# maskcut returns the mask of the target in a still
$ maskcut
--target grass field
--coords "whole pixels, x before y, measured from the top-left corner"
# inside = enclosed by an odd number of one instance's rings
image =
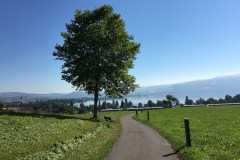
[[[83,115],[84,117],[80,115],[58,115],[36,114],[3,113],[0,113],[0,159],[85,159],[89,159],[93,160],[98,159],[103,159],[111,148],[121,133],[121,125],[119,119],[119,117],[125,114],[129,114],[129,112],[115,112],[109,113],[99,113],[100,122],[93,122],[85,118],[92,115]],[[111,116],[114,121],[113,123],[109,122],[104,122],[103,117],[105,115]]]
[[[234,159],[239,160],[240,158],[240,106],[224,106],[218,107],[214,107],[177,108],[158,110],[150,110],[150,119],[151,120],[147,121],[147,110],[139,114],[138,119],[144,123],[148,124],[153,128],[157,130],[168,139],[168,140],[178,152],[178,153],[182,159],[191,160],[225,160],[229,159],[234,160]],[[191,137],[192,141],[192,147],[185,147],[185,131],[183,126],[183,122],[184,118],[189,118],[190,120]]]

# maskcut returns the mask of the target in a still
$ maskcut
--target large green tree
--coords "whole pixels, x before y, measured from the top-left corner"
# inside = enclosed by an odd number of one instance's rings
[[[90,94],[94,94],[94,111],[93,118],[97,118],[97,105],[99,93],[102,91],[108,96],[113,97],[120,97],[134,90],[138,86],[135,83],[135,77],[128,74],[128,69],[135,67],[133,62],[136,58],[137,53],[140,51],[140,44],[134,42],[134,38],[126,32],[124,21],[121,19],[119,14],[115,14],[112,7],[108,5],[105,5],[92,11],[88,10],[83,11],[77,10],[73,19],[70,24],[66,24],[67,31],[60,33],[64,40],[62,45],[57,44],[55,47],[56,51],[52,54],[56,56],[56,60],[64,61],[62,68],[62,79],[67,81],[80,90],[84,90]]]

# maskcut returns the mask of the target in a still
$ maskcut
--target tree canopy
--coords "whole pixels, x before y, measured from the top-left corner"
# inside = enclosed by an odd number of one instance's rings
[[[94,113],[93,117],[97,119],[97,105],[99,93],[102,91],[108,96],[113,97],[121,97],[132,91],[138,86],[135,82],[135,77],[128,74],[129,69],[135,67],[133,62],[140,50],[140,44],[133,41],[134,37],[128,34],[125,29],[125,25],[119,14],[113,13],[113,9],[110,5],[105,5],[92,11],[88,10],[83,11],[77,10],[73,19],[70,24],[66,24],[67,31],[60,33],[64,40],[63,46],[58,44],[55,47],[56,51],[52,54],[56,56],[56,60],[64,61],[62,68],[62,79],[67,81],[80,90],[84,90],[90,94],[94,94]]]
[[[185,103],[185,105],[193,105],[193,100],[188,98],[188,96],[186,96]]]
[[[170,107],[175,106],[179,104],[179,100],[177,98],[172,95],[166,95],[166,99],[168,103],[170,106]]]

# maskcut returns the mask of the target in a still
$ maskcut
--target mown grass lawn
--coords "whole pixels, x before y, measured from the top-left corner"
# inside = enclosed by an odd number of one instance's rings
[[[85,118],[92,115],[61,115],[33,114],[0,113],[0,159],[93,159],[103,159],[107,154],[121,133],[121,125],[119,119],[123,114],[129,114],[129,112],[113,112],[111,113],[108,112],[104,113],[99,113],[100,122],[93,122]],[[114,121],[113,123],[109,122],[104,122],[103,117],[105,115],[111,116]]]
[[[234,160],[234,159],[239,160],[240,158],[240,106],[215,106],[213,107],[207,107],[177,108],[157,110],[150,110],[150,119],[151,120],[147,121],[147,110],[139,114],[138,119],[142,122],[147,124],[161,133],[173,146],[177,151],[179,148],[179,153],[181,159],[192,160],[225,160],[229,159]],[[183,126],[183,122],[184,118],[190,118],[190,126],[192,143],[192,147],[185,147],[185,131]]]

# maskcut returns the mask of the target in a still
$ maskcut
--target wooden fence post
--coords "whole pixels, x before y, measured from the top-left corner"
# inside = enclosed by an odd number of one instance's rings
[[[186,143],[187,147],[191,147],[191,140],[190,129],[189,124],[190,126],[189,120],[190,119],[186,118],[184,120],[185,131],[186,135]]]
[[[147,112],[147,117],[149,121],[149,109]]]
[[[136,115],[138,119],[138,111],[136,109]]]

